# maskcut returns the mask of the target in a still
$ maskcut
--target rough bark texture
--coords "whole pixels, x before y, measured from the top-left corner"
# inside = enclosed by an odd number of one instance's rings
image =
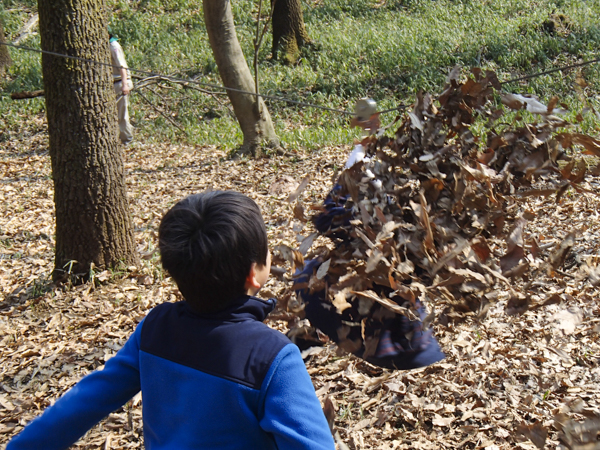
[[[6,67],[11,66],[12,62],[10,55],[9,48],[4,45],[0,45],[0,76],[3,76]],[[0,44],[5,42],[5,37],[2,20],[0,16]]]
[[[254,81],[238,41],[235,28],[231,6],[229,0],[203,0],[204,17],[211,46],[219,72],[225,86],[231,88],[255,93]],[[262,146],[278,147],[279,142],[273,127],[270,115],[263,100],[253,95],[229,91],[228,94],[244,136],[243,151],[259,156]]]
[[[42,64],[49,134],[50,153],[54,183],[54,196],[56,212],[56,230],[55,279],[65,275],[65,265],[74,274],[88,274],[92,262],[99,267],[113,267],[119,263],[134,264],[137,260],[126,193],[122,152],[117,143],[116,104],[109,67],[43,54]],[[38,0],[42,49],[78,57],[110,62],[104,0]]]
[[[272,3],[273,7],[272,18],[272,31],[273,35],[272,58],[276,60],[278,51],[279,44],[283,43],[283,59],[286,64],[294,64],[298,57],[300,47],[310,44],[311,40],[306,30],[300,0],[274,0]]]

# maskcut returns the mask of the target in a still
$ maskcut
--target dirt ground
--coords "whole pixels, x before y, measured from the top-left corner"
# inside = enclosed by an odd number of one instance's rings
[[[506,298],[500,298],[482,319],[472,312],[445,324],[435,323],[435,333],[447,357],[443,362],[415,371],[394,371],[377,368],[352,356],[340,354],[333,345],[305,351],[305,361],[320,400],[331,399],[336,413],[335,425],[343,444],[352,449],[504,449],[567,448],[558,442],[573,419],[597,426],[600,415],[600,308],[595,267],[600,259],[599,221],[600,201],[596,195],[569,193],[557,204],[554,198],[541,198],[520,204],[537,215],[525,232],[536,237],[543,248],[550,248],[572,231],[577,231],[576,245],[561,272],[553,279],[534,280],[533,287],[556,299],[553,304],[512,316],[505,314]],[[263,210],[272,247],[281,244],[297,247],[299,238],[288,196],[308,174],[311,178],[302,196],[305,203],[320,203],[349,152],[348,145],[307,154],[293,152],[292,157],[275,156],[260,160],[230,159],[225,152],[209,147],[136,143],[126,149],[125,162],[130,203],[141,265],[116,271],[96,271],[93,283],[75,287],[53,285],[49,279],[53,266],[54,227],[52,178],[44,120],[38,117],[19,138],[8,136],[0,145],[0,399],[0,444],[5,444],[22,427],[86,374],[98,368],[120,348],[142,317],[158,303],[180,299],[173,282],[161,272],[156,251],[156,232],[161,215],[180,198],[209,188],[238,190],[254,198]],[[73,448],[82,449],[143,448],[140,396],[136,397],[87,433]],[[260,295],[280,297],[290,283],[271,278]],[[289,313],[277,310],[268,324],[285,332]],[[600,180],[592,177],[586,188],[600,193]],[[428,309],[440,309],[434,302]]]

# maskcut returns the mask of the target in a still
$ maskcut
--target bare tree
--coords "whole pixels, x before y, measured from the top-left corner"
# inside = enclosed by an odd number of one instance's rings
[[[248,92],[256,92],[253,78],[240,46],[236,33],[230,0],[203,0],[204,16],[210,43],[220,75],[226,87]],[[242,151],[260,157],[262,146],[279,147],[279,141],[274,129],[270,115],[262,98],[249,94],[228,90],[228,95],[231,101],[234,111],[243,133],[244,139]]]
[[[137,260],[126,193],[122,152],[117,143],[117,119],[115,98],[109,69],[96,64],[44,54],[42,58],[42,67],[45,92],[56,214],[56,245],[54,279],[58,279],[68,274],[88,274],[92,263],[99,267],[114,267],[120,263],[135,264]],[[110,63],[105,0],[38,0],[42,50]]]

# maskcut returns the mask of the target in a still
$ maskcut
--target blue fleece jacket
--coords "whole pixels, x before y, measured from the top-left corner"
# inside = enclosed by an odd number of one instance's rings
[[[274,306],[274,300],[265,301],[245,295],[226,310],[215,314],[201,315],[194,313],[186,302],[160,304],[147,315],[120,351],[106,363],[104,369],[96,371],[84,378],[8,443],[6,450],[66,449],[101,419],[124,404],[141,389],[142,393],[145,448],[150,450],[223,449],[335,449],[334,443],[325,418],[299,351],[284,335],[262,323]]]

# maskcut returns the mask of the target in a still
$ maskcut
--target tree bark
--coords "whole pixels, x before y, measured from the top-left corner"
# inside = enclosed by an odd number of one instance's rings
[[[255,88],[253,78],[241,49],[236,33],[230,1],[226,0],[203,0],[204,16],[210,43],[220,75],[226,87],[255,93]],[[279,141],[274,129],[270,115],[262,99],[253,95],[228,90],[227,92],[244,136],[242,151],[260,157],[262,146],[279,147]]]
[[[114,267],[120,263],[137,264],[137,256],[132,230],[124,178],[123,154],[117,143],[118,128],[115,97],[109,67],[43,54],[42,66],[49,134],[49,144],[53,178],[56,221],[55,280],[80,274],[79,279],[86,279],[92,263],[99,268]],[[110,63],[105,0],[38,0],[42,50]]]
[[[4,75],[5,69],[12,64],[12,62],[8,46],[4,45],[0,45],[0,77]],[[0,43],[6,43],[5,38],[2,20],[0,20]]]
[[[277,60],[278,48],[281,42],[283,45],[283,59],[286,64],[294,64],[297,60],[300,48],[311,43],[311,40],[306,30],[300,0],[272,0],[272,32],[273,36],[272,49],[272,59]]]

